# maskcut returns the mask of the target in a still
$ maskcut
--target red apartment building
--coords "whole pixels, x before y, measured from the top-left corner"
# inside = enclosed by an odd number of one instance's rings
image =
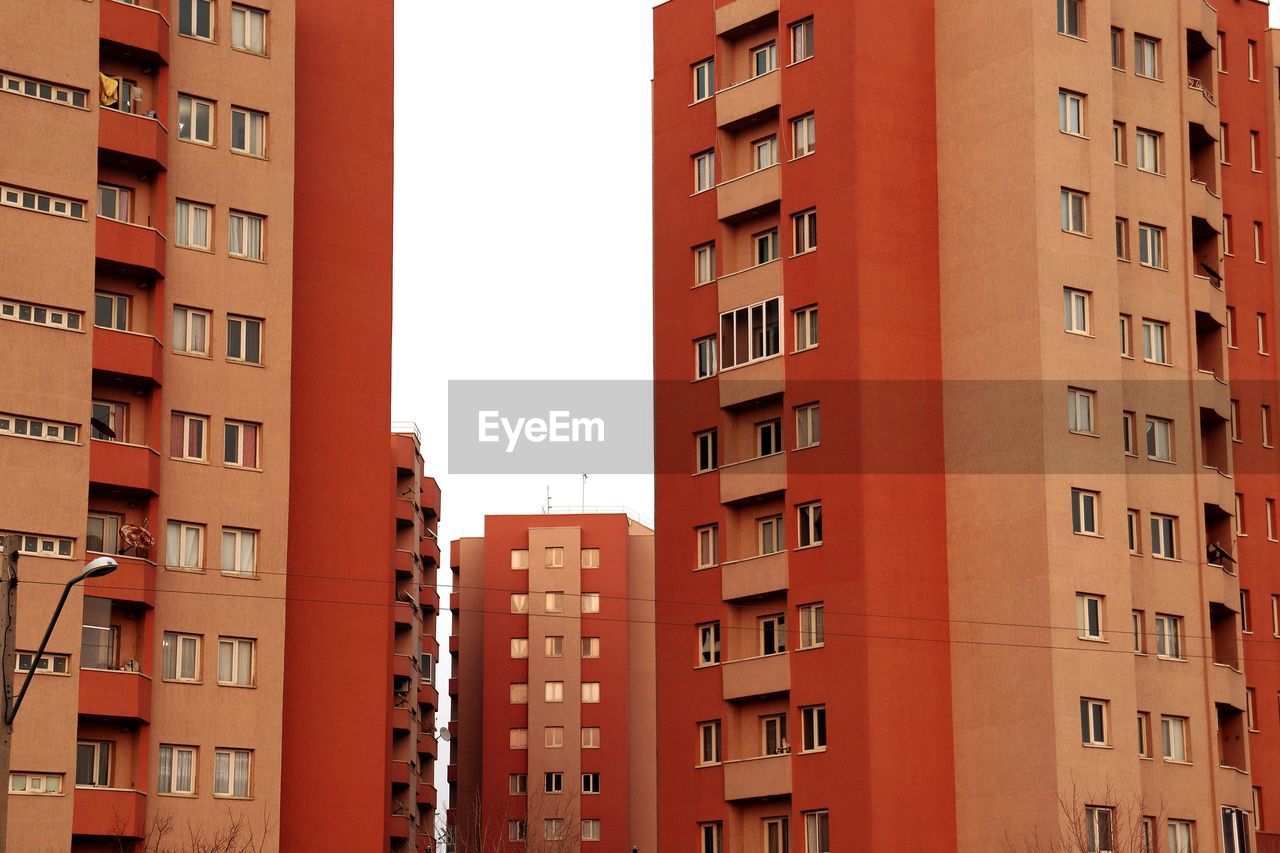
[[[484,537],[459,539],[451,545],[453,634],[450,638],[452,733],[448,771],[450,848],[460,853],[531,850],[657,850],[653,650],[653,531],[622,514],[577,515],[487,516]]]
[[[654,126],[658,590],[657,616],[659,848],[716,853],[1034,849],[1032,839],[1077,835],[1084,850],[1268,850],[1280,828],[1280,684],[1274,505],[1280,494],[1275,441],[1275,133],[1277,70],[1265,4],[1251,0],[1061,0],[1027,1],[672,0],[655,8]]]
[[[392,106],[392,15],[389,3],[360,9],[332,0],[62,0],[47,4],[10,4],[0,54],[0,365],[0,529],[24,534],[18,639],[21,666],[27,667],[61,586],[95,552],[118,553],[119,571],[76,588],[16,723],[7,850],[137,850],[166,823],[173,828],[164,843],[186,842],[189,828],[209,841],[238,823],[273,850],[428,849],[433,831],[431,668],[438,489],[424,477],[413,437],[387,435],[390,387],[392,142],[389,134]],[[382,82],[357,98],[338,98],[355,77]]]

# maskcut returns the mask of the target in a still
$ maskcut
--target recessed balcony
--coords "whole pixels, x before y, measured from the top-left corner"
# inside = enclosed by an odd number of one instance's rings
[[[153,495],[158,494],[160,474],[160,455],[148,446],[95,439],[90,442],[90,483],[109,489]]]
[[[136,839],[144,838],[146,832],[146,794],[132,789],[85,787],[77,787],[74,791],[72,835]]]
[[[724,563],[720,566],[723,601],[733,602],[770,595],[787,590],[789,585],[788,566],[788,552],[782,551],[777,553]]]
[[[165,273],[165,258],[166,242],[164,236],[155,228],[125,222],[100,216],[96,220],[96,256],[99,267],[131,275],[142,275],[148,277],[163,277]],[[115,0],[103,0],[104,5]]]
[[[81,715],[114,719],[149,722],[151,714],[151,680],[140,673],[124,670],[80,669],[80,677],[78,710]]]
[[[160,385],[162,380],[163,348],[155,336],[95,326],[93,330],[93,366],[95,371],[144,380],[154,385]]]
[[[122,51],[137,55],[141,61],[167,64],[170,38],[170,25],[161,13],[142,4],[119,2],[115,0],[101,0],[100,5],[100,39],[117,47]]]
[[[720,6],[715,9],[716,34],[721,37],[730,36],[738,31],[767,23],[769,19],[776,18],[779,11],[779,0],[732,0],[734,1]]]
[[[139,171],[148,173],[167,169],[168,135],[166,128],[155,118],[129,113],[114,109],[99,108],[99,148],[108,154],[111,162]],[[104,4],[115,0],[103,0]]]
[[[781,71],[775,70],[731,86],[716,93],[716,105],[717,125],[724,130],[737,130],[763,121],[778,110],[780,105],[780,87]]]
[[[721,502],[725,504],[733,504],[763,499],[785,491],[787,480],[787,453],[780,452],[722,466],[719,471]]]
[[[789,659],[787,653],[783,653],[727,662],[721,665],[723,695],[724,701],[735,701],[776,695],[790,692],[790,678]]]
[[[724,787],[724,799],[732,802],[746,800],[785,797],[791,795],[791,757],[789,753],[730,761],[723,763]]]
[[[782,394],[785,382],[784,361],[781,355],[757,361],[746,365],[721,372],[718,381],[721,408],[732,408],[747,403]]]
[[[783,294],[783,264],[781,260],[771,262],[750,267],[740,271],[721,276],[716,281],[718,309],[722,314],[744,306],[758,303]]]
[[[779,206],[781,197],[781,166],[773,165],[721,183],[716,186],[718,219],[730,222],[761,215]]]

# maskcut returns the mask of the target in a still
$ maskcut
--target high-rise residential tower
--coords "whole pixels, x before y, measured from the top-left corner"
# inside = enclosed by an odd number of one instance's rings
[[[1245,850],[1268,840],[1280,772],[1266,745],[1280,728],[1274,582],[1266,570],[1280,552],[1268,526],[1280,488],[1271,417],[1276,405],[1273,132],[1278,73],[1268,47],[1266,5],[1252,0],[1047,0],[1036,2],[673,0],[655,9],[654,142],[658,597],[659,845],[673,849],[766,851],[1034,849],[1034,841],[1076,833],[1086,849]]]

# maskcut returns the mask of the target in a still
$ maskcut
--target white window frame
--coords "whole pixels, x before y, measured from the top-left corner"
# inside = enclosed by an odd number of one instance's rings
[[[215,798],[226,799],[251,799],[253,795],[252,785],[253,777],[253,750],[230,748],[216,748],[214,755],[214,781],[212,793]],[[227,788],[219,790],[218,778],[219,766],[225,762],[227,768],[226,773]],[[238,768],[240,757],[244,758],[243,773]],[[243,793],[238,792],[242,787]]]
[[[189,683],[202,683],[202,639],[201,635],[169,631],[163,631],[162,636],[162,663],[161,668],[163,681]],[[189,656],[190,669],[187,668]]]
[[[815,501],[797,506],[798,537],[797,542],[797,548],[806,548],[819,546],[823,544],[822,520],[822,506],[821,501]]]
[[[716,270],[716,261],[715,242],[709,242],[693,248],[695,269],[695,286],[711,283],[717,279]]]
[[[511,549],[511,569],[517,571],[527,571],[529,567],[529,555],[527,549]]]
[[[1083,236],[1088,236],[1088,194],[1080,191],[1063,187],[1060,194],[1061,200],[1061,226],[1063,232]]]
[[[775,40],[751,49],[749,53],[749,62],[750,80],[773,72],[777,70],[777,45]]]
[[[227,339],[227,361],[235,363],[260,366],[263,362],[264,336],[265,321],[260,318],[250,317],[239,315],[227,315],[228,330]],[[256,325],[257,331],[257,351],[256,358],[249,358],[248,331]],[[231,332],[233,327],[238,327],[239,347],[239,353],[232,353],[232,336]]]
[[[221,573],[226,576],[253,577],[257,575],[257,562],[259,554],[259,531],[250,529],[224,526],[221,532]],[[231,548],[231,560],[228,566],[228,544]]]
[[[15,772],[10,774],[9,789],[9,794],[24,796],[61,796],[64,792],[64,774],[58,773],[31,773]]]
[[[205,146],[213,146],[216,132],[215,128],[216,102],[185,94],[178,94],[178,140]],[[205,124],[206,136],[196,135],[202,118]],[[186,121],[182,120],[185,113]],[[179,3],[187,0],[178,0]]]
[[[1147,363],[1165,365],[1172,364],[1169,360],[1169,326],[1165,322],[1144,318],[1142,322],[1143,342],[1143,358]]]
[[[718,765],[722,763],[721,724],[719,720],[702,722],[698,724],[698,759],[697,766],[701,767]]]
[[[823,601],[798,606],[798,618],[799,632],[798,641],[800,649],[810,649],[823,647],[825,643],[825,609]]]
[[[1105,639],[1103,630],[1104,596],[1077,592],[1076,597],[1077,629],[1077,637],[1082,640],[1101,641]]]
[[[265,260],[266,216],[233,209],[229,214],[228,227],[228,255],[234,258],[261,262]]]
[[[1154,80],[1160,80],[1160,54],[1161,40],[1141,34],[1134,34],[1134,72],[1136,76]]]
[[[581,702],[584,704],[599,704],[601,700],[601,683],[585,681],[581,683]]]
[[[1183,648],[1183,620],[1180,616],[1169,614],[1157,613],[1155,617],[1154,631],[1156,640],[1156,653],[1158,658],[1168,660],[1185,660]]]
[[[182,199],[178,199],[175,204],[174,246],[202,251],[212,251],[212,229],[214,210],[212,206]],[[202,234],[198,232],[196,225],[197,218],[196,213],[202,213],[205,227]]]
[[[694,194],[705,192],[715,188],[716,184],[715,165],[715,152],[713,148],[693,155],[694,177]]]
[[[175,12],[177,19],[177,28],[180,35],[205,41],[214,41],[216,33],[216,7],[213,0],[177,0],[179,8]],[[199,17],[198,10],[203,7],[207,9],[208,33],[198,32]],[[185,32],[181,29],[184,13],[187,17],[192,28],[192,32]]]
[[[1152,557],[1157,559],[1176,560],[1178,556],[1177,540],[1178,536],[1178,526],[1176,517],[1152,512],[1149,516],[1150,542],[1150,550]]]
[[[721,659],[720,622],[716,621],[697,625],[699,643],[698,666],[702,667],[720,665]]]
[[[169,744],[160,744],[158,752],[158,768],[156,788],[157,795],[174,796],[194,796],[196,792],[197,766],[197,748],[192,746]],[[185,788],[178,785],[180,759],[185,756],[188,761],[188,782]],[[165,783],[166,775],[163,770],[167,764],[167,784]]]
[[[1082,744],[1086,746],[1110,746],[1109,735],[1109,704],[1107,700],[1085,697],[1080,698],[1080,717]]]
[[[822,752],[827,751],[827,737],[826,708],[825,704],[801,707],[801,753]]]
[[[1086,435],[1096,435],[1095,428],[1095,413],[1096,395],[1094,391],[1072,387],[1068,387],[1068,428],[1070,433]]]
[[[600,613],[600,593],[596,592],[584,592],[580,594],[580,612],[584,614]]]
[[[550,546],[544,548],[544,568],[564,568],[564,548],[561,546]]]
[[[718,525],[707,525],[696,528],[695,532],[696,552],[696,568],[701,569],[709,568],[718,565]]]
[[[231,9],[231,43],[232,49],[260,56],[268,56],[268,11],[233,2]],[[252,41],[261,40],[260,49]],[[252,24],[255,20],[258,24],[256,31]]]
[[[132,223],[133,201],[133,190],[127,187],[99,182],[97,186],[97,216],[114,221]],[[106,212],[108,207],[103,201],[111,199],[110,213]]]
[[[819,810],[804,812],[805,830],[805,853],[831,853],[829,819],[829,810]]]
[[[1162,715],[1160,721],[1163,760],[1172,763],[1189,763],[1189,753],[1187,739],[1187,718],[1169,715]]]
[[[801,255],[816,251],[818,247],[818,215],[815,207],[796,214],[792,216],[794,231],[794,255]]]
[[[1091,295],[1088,291],[1068,287],[1064,287],[1064,329],[1067,333],[1088,336],[1092,336],[1090,319]]]
[[[752,240],[754,266],[758,266],[780,260],[779,230],[775,227],[753,235]]]
[[[799,159],[813,154],[816,150],[816,120],[814,112],[792,119],[793,159]]]
[[[1166,233],[1163,227],[1140,222],[1138,228],[1139,258],[1139,264],[1145,268],[1165,270],[1165,237]]]
[[[1058,97],[1059,105],[1060,132],[1069,135],[1086,138],[1085,111],[1086,98],[1084,94],[1060,88]]]
[[[247,107],[231,106],[231,130],[229,147],[233,153],[262,159],[266,159],[267,121],[267,114]],[[237,122],[242,126],[243,144],[236,146],[237,129]]]
[[[1174,462],[1173,449],[1174,445],[1173,430],[1173,422],[1169,419],[1147,416],[1146,421],[1146,444],[1147,458],[1153,461]]]
[[[813,58],[814,54],[814,18],[810,17],[790,24],[791,42],[791,59],[792,65]]]
[[[1072,500],[1073,532],[1077,535],[1097,537],[1101,535],[1100,530],[1100,510],[1101,496],[1098,491],[1080,488],[1072,488],[1071,493]]]
[[[256,684],[256,640],[248,637],[219,637],[217,683],[224,686],[251,687]],[[229,655],[228,672],[224,672],[224,655]]]
[[[544,703],[564,703],[564,681],[546,681],[544,684]]]
[[[757,519],[757,535],[759,555],[764,556],[785,551],[784,524],[782,515],[775,515],[764,518]]]
[[[1161,151],[1163,140],[1163,133],[1139,127],[1136,131],[1136,143],[1135,162],[1136,168],[1140,171],[1158,175],[1163,174]]]
[[[721,372],[781,355],[783,333],[781,321],[783,309],[781,296],[768,299],[720,314],[720,366]],[[746,357],[739,358],[737,351],[737,340],[740,336],[745,338]],[[745,326],[745,335],[738,335],[738,326]],[[732,347],[731,357],[726,358],[726,350]]]
[[[753,171],[760,171],[778,165],[778,144],[777,135],[774,134],[752,142]]]
[[[205,525],[175,520],[168,520],[166,530],[166,544],[165,559],[167,568],[194,570],[203,570],[205,549]],[[189,542],[194,535],[197,558],[193,565],[185,558],[190,551]],[[175,544],[178,553],[174,554]]]
[[[820,338],[819,333],[819,317],[817,305],[812,305],[793,311],[794,323],[794,351],[799,352],[819,347]]]
[[[716,93],[715,78],[715,58],[709,58],[693,65],[694,97],[693,103],[697,103],[714,97]]]
[[[172,315],[173,352],[180,354],[209,357],[209,342],[212,317],[209,311],[174,304]]]

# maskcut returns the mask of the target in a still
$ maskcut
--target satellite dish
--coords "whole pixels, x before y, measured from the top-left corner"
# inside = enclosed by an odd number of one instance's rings
[[[438,738],[445,742],[450,742],[452,737],[451,733],[447,727],[441,726],[438,730]]]

